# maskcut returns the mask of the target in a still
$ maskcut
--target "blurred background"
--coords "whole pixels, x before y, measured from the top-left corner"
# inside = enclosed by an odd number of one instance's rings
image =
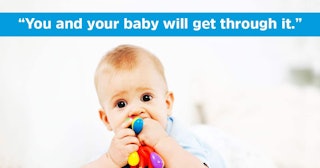
[[[264,167],[291,168],[320,168],[320,74],[320,38],[316,37],[49,37],[0,37],[0,168],[36,168],[79,167],[103,153],[107,149],[112,133],[107,131],[101,122],[98,115],[99,106],[93,83],[93,74],[99,60],[108,51],[120,44],[132,44],[142,46],[160,58],[165,68],[169,87],[175,94],[174,115],[199,134],[208,134],[207,140],[213,142],[220,138],[225,142],[217,146],[228,162],[242,162],[247,161],[246,166],[228,163],[230,168],[243,167],[262,167],[265,162]],[[103,1],[67,1],[41,1],[37,0],[4,2],[0,0],[0,12],[207,12],[320,12],[320,0],[270,1],[197,1],[197,4],[176,2],[122,1],[113,2]],[[247,160],[256,154],[266,162]],[[235,147],[237,152],[242,151],[243,156],[231,157],[231,153],[235,153]],[[212,129],[205,129],[196,126],[206,126]],[[212,133],[217,139],[210,139]]]

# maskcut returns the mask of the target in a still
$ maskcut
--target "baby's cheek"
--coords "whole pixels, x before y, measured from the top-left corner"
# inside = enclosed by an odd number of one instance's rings
[[[121,128],[122,123],[118,122],[116,123],[112,123],[111,128],[112,126],[113,131],[115,131]]]

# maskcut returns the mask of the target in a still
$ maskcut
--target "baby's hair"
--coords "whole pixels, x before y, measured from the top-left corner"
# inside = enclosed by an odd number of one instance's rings
[[[119,45],[119,46],[110,51],[104,56],[103,56],[98,65],[96,70],[95,77],[95,84],[97,88],[97,84],[99,76],[109,68],[111,68],[118,71],[127,70],[129,71],[132,70],[139,65],[139,62],[142,61],[149,59],[154,65],[156,69],[162,77],[164,80],[166,87],[167,85],[163,66],[160,60],[155,56],[151,53],[145,49],[137,46],[131,45]]]
[[[112,50],[103,57],[100,63],[100,67],[102,63],[106,63],[110,65],[117,70],[130,70],[134,68],[137,65],[138,61],[137,59],[139,55],[139,51],[143,49],[141,49],[135,46],[127,45],[121,45]]]

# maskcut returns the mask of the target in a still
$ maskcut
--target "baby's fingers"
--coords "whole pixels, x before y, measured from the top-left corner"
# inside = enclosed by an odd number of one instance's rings
[[[121,140],[122,142],[121,143],[125,145],[136,144],[134,145],[140,146],[140,143],[137,137],[127,137]]]
[[[134,152],[138,151],[139,147],[138,145],[134,144],[128,144],[130,145],[126,145],[124,149],[124,151],[125,149],[127,153],[130,154],[133,152]]]
[[[121,126],[114,131],[117,132],[122,129],[129,128],[131,126],[132,120],[131,118],[128,118],[120,125]]]
[[[121,128],[128,128],[132,123],[132,118],[127,118],[124,123],[121,124]]]
[[[124,129],[122,129],[116,132],[115,134],[115,138],[118,139],[122,139],[128,137],[135,137],[135,134],[133,130],[128,128]]]

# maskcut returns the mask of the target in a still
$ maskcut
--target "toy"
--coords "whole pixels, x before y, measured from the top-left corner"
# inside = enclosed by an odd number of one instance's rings
[[[138,151],[131,153],[128,158],[128,165],[125,167],[136,168],[162,168],[164,167],[164,163],[162,158],[156,153],[152,147],[144,145],[139,147]],[[138,117],[135,117],[132,122],[131,127],[137,135],[138,134],[142,131],[142,130],[144,123],[142,119]]]

